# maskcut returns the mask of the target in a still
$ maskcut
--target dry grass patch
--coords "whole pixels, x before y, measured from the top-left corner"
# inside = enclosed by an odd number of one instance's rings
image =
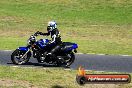
[[[12,79],[14,80],[10,79],[0,79],[0,87],[9,87],[7,88],[14,87],[20,87],[24,88],[22,87],[27,88],[38,88],[38,87],[32,84],[27,81],[16,80]]]

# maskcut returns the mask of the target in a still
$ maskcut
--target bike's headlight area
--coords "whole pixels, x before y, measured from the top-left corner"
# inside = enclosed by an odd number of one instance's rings
[[[37,40],[34,38],[30,38],[27,40],[27,44],[30,45],[34,44]]]

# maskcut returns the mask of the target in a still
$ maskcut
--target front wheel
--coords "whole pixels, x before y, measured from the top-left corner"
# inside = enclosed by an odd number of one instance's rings
[[[30,57],[30,54],[29,53],[25,54],[27,55],[25,56],[22,58],[21,58],[26,52],[18,50],[17,48],[12,54],[11,57],[11,61],[12,59],[13,64],[20,65],[25,64],[29,61]]]

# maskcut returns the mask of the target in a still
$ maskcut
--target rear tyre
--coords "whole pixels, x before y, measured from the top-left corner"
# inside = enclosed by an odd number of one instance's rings
[[[64,66],[68,67],[74,62],[75,58],[75,56],[73,52],[71,52],[66,55],[70,58],[66,59],[65,60],[66,65]]]
[[[11,57],[11,62],[12,60],[13,64],[20,65],[25,64],[29,61],[30,57],[30,54],[28,52],[27,55],[23,58],[20,57],[23,56],[26,52],[18,50],[17,48],[12,54]]]

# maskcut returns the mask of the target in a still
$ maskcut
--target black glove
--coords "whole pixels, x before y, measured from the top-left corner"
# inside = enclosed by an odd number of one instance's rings
[[[39,32],[38,30],[34,35],[35,36],[39,36],[37,35],[41,33]]]

